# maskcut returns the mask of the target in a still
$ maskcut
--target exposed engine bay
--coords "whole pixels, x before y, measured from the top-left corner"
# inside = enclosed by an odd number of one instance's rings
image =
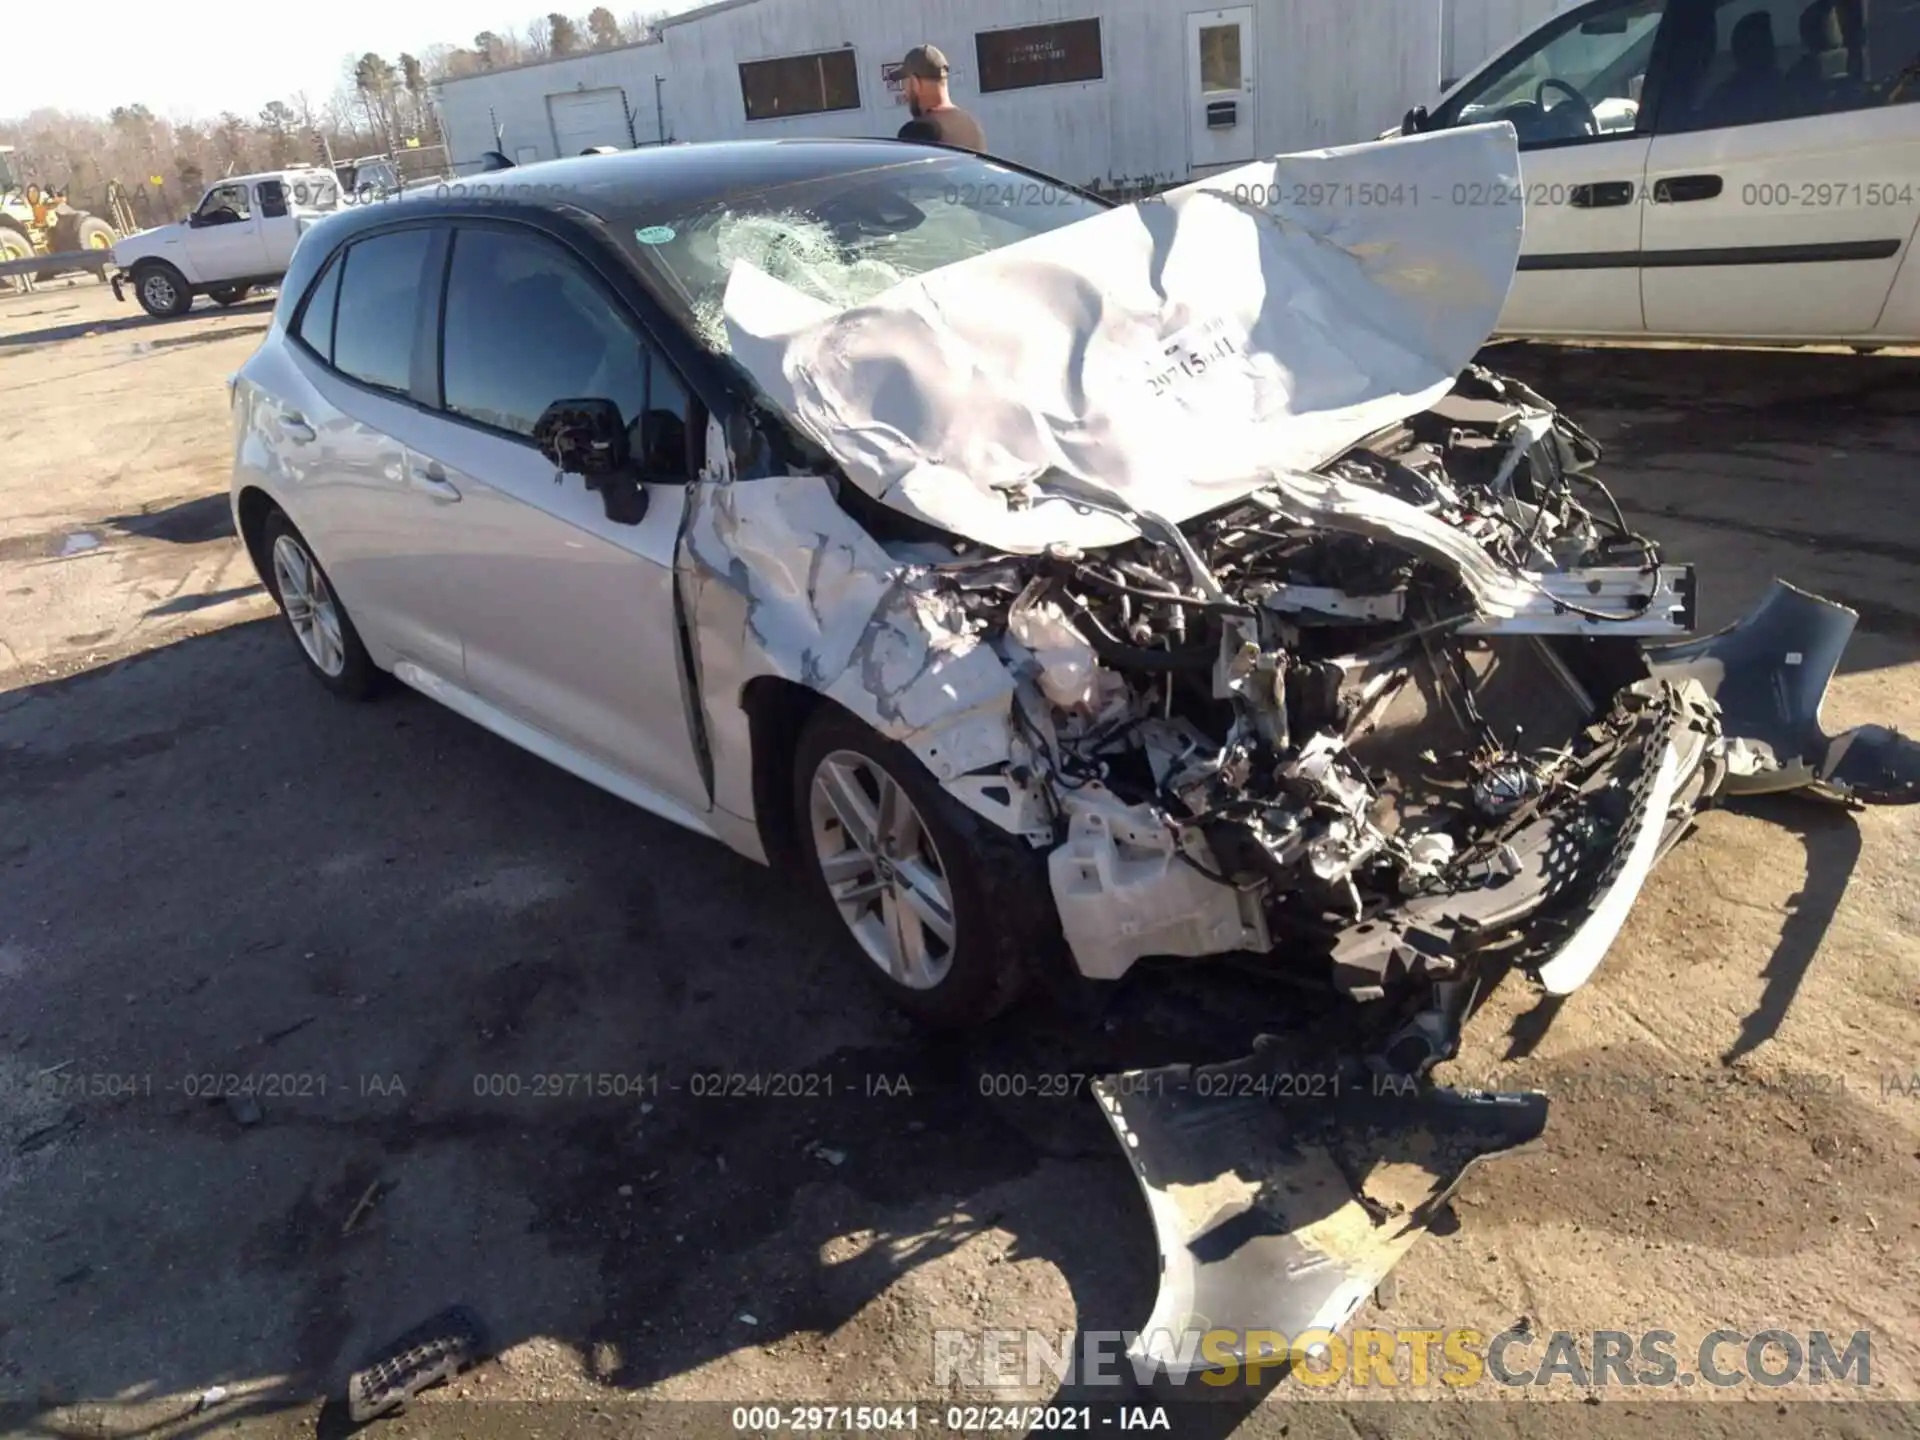
[[[1005,779],[1026,814],[1044,814],[1051,882],[1067,941],[1083,974],[1112,980],[1142,957],[1254,952],[1366,1002],[1412,996],[1388,1045],[1395,1068],[1418,1074],[1448,1056],[1483,953],[1530,968],[1552,992],[1569,992],[1590,976],[1652,864],[1721,790],[1730,767],[1719,709],[1698,672],[1657,647],[1692,630],[1694,576],[1631,528],[1592,468],[1600,447],[1524,384],[1471,366],[1444,400],[1307,476],[1178,527],[1142,519],[1145,538],[1092,554],[1061,544],[1038,556],[957,557],[929,574],[1019,682],[1010,712],[1017,736]],[[1888,752],[1873,766],[1811,779],[1860,798],[1910,798],[1913,783]],[[1465,564],[1434,541],[1433,531],[1469,546]]]

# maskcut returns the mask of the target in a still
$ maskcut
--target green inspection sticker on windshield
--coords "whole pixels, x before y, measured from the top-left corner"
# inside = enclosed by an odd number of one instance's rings
[[[636,229],[635,238],[639,243],[651,246],[662,245],[672,242],[676,236],[676,232],[671,226],[655,225]]]

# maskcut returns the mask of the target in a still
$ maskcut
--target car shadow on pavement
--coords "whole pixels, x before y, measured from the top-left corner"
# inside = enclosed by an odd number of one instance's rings
[[[1920,513],[1911,500],[1911,456],[1920,432],[1920,356],[1835,354],[1800,350],[1722,349],[1508,343],[1483,351],[1482,362],[1523,380],[1596,436],[1607,452],[1597,469],[1630,524],[1659,540],[1666,558],[1700,566],[1703,629],[1716,629],[1744,615],[1775,577],[1854,610],[1859,618],[1841,673],[1896,667],[1920,657],[1920,606],[1915,606],[1910,578],[1920,559]]]
[[[1808,796],[1782,795],[1753,798],[1739,807],[1786,829],[1801,840],[1806,856],[1806,879],[1797,893],[1789,899],[1777,944],[1760,972],[1766,983],[1753,1011],[1743,1019],[1738,1036],[1721,1057],[1723,1064],[1731,1064],[1755,1050],[1779,1031],[1819,950],[1844,897],[1862,851],[1862,836],[1856,816],[1843,806]]]
[[[83,320],[0,334],[0,350],[46,345],[90,337],[168,325],[190,319],[205,319],[222,312],[232,315],[269,315],[278,299],[270,295],[225,307],[198,304],[180,316],[168,317],[151,316],[136,308],[130,313],[106,319]],[[226,327],[208,332],[204,335],[157,338],[148,343],[155,345],[186,344],[228,338],[237,333],[267,328],[262,326]]]
[[[236,535],[230,497],[224,492],[176,502],[159,508],[108,517],[103,524],[126,535],[186,545],[200,544]]]
[[[270,327],[270,321],[263,320],[260,324],[234,325],[176,335],[168,335],[136,342],[136,348],[143,347],[147,350],[159,350],[223,342],[238,336],[265,333]]]
[[[1094,1007],[1041,1003],[967,1037],[930,1037],[902,1021],[862,979],[838,924],[795,883],[615,800],[405,690],[368,706],[337,702],[312,682],[274,619],[197,636],[87,674],[10,693],[0,705],[0,835],[0,1021],[0,1176],[13,1262],[0,1273],[0,1412],[58,1430],[83,1402],[115,1429],[184,1421],[210,1386],[232,1394],[205,1417],[337,1395],[362,1356],[456,1301],[484,1316],[498,1350],[545,1340],[585,1359],[580,1383],[626,1393],[783,1343],[848,1352],[845,1387],[871,1387],[876,1354],[890,1357],[901,1394],[931,1395],[935,1328],[1060,1324],[1060,1313],[982,1311],[988,1276],[1035,1259],[1054,1267],[1072,1298],[1068,1326],[1137,1327],[1154,1298],[1155,1241],[1135,1180],[1085,1084],[1111,1068],[1240,1054],[1253,1031],[1297,1025],[1308,1010],[1263,986],[1193,989],[1184,969],[1149,972]]]

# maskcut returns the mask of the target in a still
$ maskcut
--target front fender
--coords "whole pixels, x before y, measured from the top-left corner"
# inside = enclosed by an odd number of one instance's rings
[[[925,582],[930,568],[893,557],[835,502],[828,480],[816,475],[785,475],[738,481],[703,480],[692,485],[676,565],[696,690],[712,752],[715,805],[741,817],[753,815],[751,736],[742,697],[753,680],[776,676],[830,698],[881,733],[908,746],[942,783],[1008,762],[1012,753],[1011,705],[1016,683],[1000,659]],[[1004,824],[1006,808],[963,788],[954,791],[963,802]]]
[[[140,233],[116,242],[111,251],[114,265],[123,270],[131,270],[143,261],[159,260],[173,266],[189,283],[198,284],[202,277],[193,262],[187,237],[190,232],[187,227],[175,224]]]

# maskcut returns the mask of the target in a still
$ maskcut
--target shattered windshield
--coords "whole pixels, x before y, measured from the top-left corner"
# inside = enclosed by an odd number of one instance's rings
[[[641,257],[662,280],[700,341],[717,354],[729,353],[722,312],[724,291],[733,265],[742,259],[838,310],[862,303],[903,280],[1089,217],[1104,209],[1100,202],[1060,185],[969,155],[927,157],[741,192],[698,208],[637,216],[631,230]]]

